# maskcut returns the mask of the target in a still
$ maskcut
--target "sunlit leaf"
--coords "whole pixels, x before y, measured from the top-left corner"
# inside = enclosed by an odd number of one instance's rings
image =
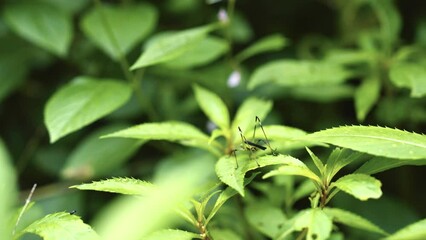
[[[381,186],[381,182],[373,177],[363,174],[348,174],[338,179],[336,182],[332,183],[332,185],[345,192],[363,201],[367,200],[371,198],[377,199],[382,195]]]
[[[390,236],[385,239],[387,240],[409,240],[407,239],[414,240],[422,240],[426,238],[426,218],[415,223],[409,225],[398,231]]]
[[[171,240],[169,239],[178,240],[191,240],[195,238],[199,238],[199,234],[194,233],[176,229],[167,229],[165,230],[161,230],[142,238],[142,240]]]
[[[306,149],[308,152],[315,165],[319,171],[321,175],[323,174],[325,169],[324,170],[324,165],[322,161],[308,148],[306,146]]]
[[[45,107],[45,123],[49,131],[50,139],[52,143],[64,136],[81,128],[105,116],[125,103],[130,96],[132,90],[127,85],[118,81],[105,79],[96,79],[88,77],[78,77],[55,93],[49,100]]]
[[[96,181],[91,183],[83,184],[72,186],[72,188],[76,188],[82,190],[90,190],[108,192],[124,194],[133,195],[145,195],[151,192],[155,189],[154,185],[148,182],[136,179],[130,178],[113,178],[111,179]]]
[[[350,72],[343,68],[343,66],[337,64],[325,62],[286,60],[279,60],[270,62],[256,69],[249,81],[248,86],[249,89],[253,89],[259,85],[268,84],[275,84],[288,87],[295,86],[307,86],[329,84],[334,84],[344,82],[351,74]]]
[[[363,121],[368,113],[377,101],[379,97],[380,93],[380,79],[372,77],[363,80],[362,84],[358,87],[355,93],[355,105],[357,117],[358,121]]]
[[[287,159],[283,163],[284,165],[279,167],[276,169],[269,172],[262,177],[264,178],[268,178],[273,176],[282,175],[294,175],[303,176],[311,179],[320,184],[321,184],[321,181],[319,177],[313,172],[301,161],[292,157]]]
[[[390,79],[396,86],[401,87],[409,88],[411,91],[411,97],[421,97],[426,96],[426,66],[420,64],[408,63],[402,63],[400,64],[396,64],[391,66],[390,73]]]
[[[333,151],[330,155],[325,166],[325,172],[327,180],[327,181],[331,181],[334,176],[344,167],[353,162],[359,159],[362,154],[363,153],[358,152],[354,152],[348,149],[343,149],[337,148],[333,150]]]
[[[155,8],[151,5],[147,3],[141,3],[137,4],[124,4],[120,6],[116,5],[114,6],[104,5],[100,7],[96,6],[83,17],[81,23],[81,27],[84,33],[99,47],[112,58],[118,60],[120,56],[128,53],[134,46],[151,32],[156,25],[158,14]]]
[[[307,227],[308,231],[306,237],[307,240],[323,240],[328,239],[331,233],[332,229],[332,221],[330,217],[322,210],[318,208],[314,208],[316,209],[311,209],[300,212],[295,218],[294,226],[295,230],[301,231]]]
[[[35,4],[29,2],[27,3],[16,3],[6,6],[4,10],[4,17],[9,26],[18,34],[29,41],[59,56],[63,57],[67,54],[69,46],[71,42],[73,33],[72,28],[72,20],[70,15],[61,9],[44,2],[38,2]]]
[[[307,135],[300,139],[317,141],[351,149],[369,154],[393,158],[408,159],[422,159],[426,158],[426,136],[415,133],[406,132],[401,130],[382,127],[368,126],[343,126],[324,130]]]
[[[241,62],[255,55],[270,51],[276,51],[282,49],[287,43],[287,39],[282,36],[283,35],[278,34],[274,34],[263,38],[259,40],[247,48],[245,49],[236,56],[236,59]]]
[[[422,166],[426,165],[426,159],[418,160],[404,160],[396,159],[381,157],[374,157],[363,164],[356,172],[358,173],[362,173],[370,175],[385,171],[394,168],[402,166]]]

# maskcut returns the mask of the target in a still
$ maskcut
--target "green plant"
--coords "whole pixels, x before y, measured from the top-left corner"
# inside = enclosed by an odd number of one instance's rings
[[[0,175],[2,180],[0,213],[5,216],[0,224],[0,239],[24,239],[29,232],[45,239],[340,239],[357,235],[341,225],[372,233],[361,237],[392,239],[422,239],[426,236],[424,219],[392,233],[357,213],[333,204],[341,191],[359,200],[377,199],[382,196],[382,182],[371,175],[402,166],[426,164],[426,136],[392,127],[406,122],[419,133],[425,120],[424,98],[426,94],[424,46],[421,41],[403,47],[400,43],[401,18],[393,1],[354,0],[329,2],[337,13],[341,30],[339,38],[333,39],[307,37],[295,47],[296,56],[282,56],[282,50],[294,44],[280,34],[272,34],[253,42],[247,40],[249,29],[235,9],[236,0],[227,1],[226,10],[220,10],[218,19],[208,24],[177,31],[159,32],[159,6],[145,2],[125,1],[119,4],[107,4],[97,0],[90,5],[84,1],[41,1],[33,2],[7,2],[3,11],[2,19],[11,32],[4,30],[0,40],[21,50],[23,45],[30,50],[16,52],[6,48],[2,54],[0,100],[22,84],[36,59],[40,65],[48,66],[59,58],[76,68],[69,82],[67,74],[60,76],[66,79],[51,95],[44,106],[44,121],[54,150],[46,153],[68,160],[59,167],[46,166],[67,187],[125,195],[108,204],[88,225],[79,218],[80,211],[59,211],[22,224],[21,217],[27,215],[38,205],[31,201],[32,190],[23,208],[12,210],[17,195],[16,178],[26,166],[25,161],[17,161],[18,171],[14,171],[4,143],[0,142]],[[347,127],[344,116],[335,122],[335,107],[320,107],[325,113],[303,114],[294,102],[289,110],[272,104],[285,99],[300,99],[330,104],[353,97],[357,122],[373,119],[369,123],[392,126],[386,127],[354,124]],[[122,169],[133,156],[138,160],[147,161],[148,174],[142,174],[147,181],[132,177]],[[281,124],[293,109],[297,114],[308,129],[327,129],[308,133],[302,129]],[[168,10],[201,9],[199,2],[188,1],[167,1]],[[261,119],[265,121],[262,137],[248,141],[242,136],[252,136]],[[73,38],[72,17],[78,17],[79,27],[83,34]],[[148,37],[141,55],[133,48]],[[199,125],[207,120],[211,127],[207,134]],[[162,159],[155,170],[148,159]],[[394,108],[401,109],[401,116],[387,114]],[[326,147],[335,147],[327,157]],[[159,157],[149,151],[160,151]],[[68,145],[77,145],[71,152]],[[326,119],[321,122],[311,117]],[[246,40],[246,46],[238,44]]]

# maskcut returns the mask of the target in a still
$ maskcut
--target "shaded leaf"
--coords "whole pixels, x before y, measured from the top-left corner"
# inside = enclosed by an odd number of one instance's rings
[[[85,184],[75,185],[70,188],[76,188],[82,190],[90,190],[108,192],[123,194],[134,195],[145,195],[151,192],[155,189],[154,185],[148,182],[136,179],[130,178],[114,178],[110,179],[98,181],[95,181],[91,183]]]
[[[359,159],[362,154],[363,153],[358,152],[354,152],[348,149],[343,149],[337,148],[333,150],[333,151],[330,155],[327,161],[327,163],[325,167],[325,171],[327,182],[331,181],[334,176],[344,167],[353,162]]]
[[[278,234],[285,223],[287,219],[280,208],[272,205],[270,203],[263,201],[265,202],[258,202],[252,203],[246,207],[244,212],[247,219],[250,224],[256,229],[260,232],[273,239]]]
[[[112,58],[118,60],[120,56],[126,54],[140,41],[152,31],[156,24],[158,16],[157,10],[151,5],[146,3],[130,4],[126,4],[119,6],[102,5],[101,7],[95,7],[88,12],[82,19],[81,23],[81,27],[86,36],[91,39],[94,43]]]
[[[282,36],[283,35],[278,34],[274,34],[274,35],[267,36],[259,40],[247,48],[245,49],[236,56],[236,59],[240,62],[241,62],[255,55],[270,51],[277,51],[283,48],[287,43],[287,39]]]
[[[87,77],[78,77],[55,93],[48,101],[45,107],[45,123],[48,129],[50,137],[50,142],[52,143],[64,136],[81,128],[101,118],[110,113],[125,103],[130,96],[131,90],[127,85],[115,80],[104,80]]]
[[[256,69],[249,81],[248,86],[249,89],[253,89],[259,85],[266,84],[275,84],[288,87],[293,86],[306,86],[341,83],[347,79],[351,74],[340,65],[326,62],[286,60],[278,60],[263,65]]]
[[[401,130],[382,127],[366,126],[343,126],[324,130],[307,135],[300,139],[318,141],[335,145],[374,155],[393,158],[408,159],[422,159],[426,158],[426,136],[415,133],[406,132]]]
[[[368,113],[375,104],[379,98],[380,92],[380,79],[374,77],[370,77],[363,80],[362,83],[357,89],[355,93],[355,107],[358,121],[363,121]]]
[[[409,88],[411,91],[411,97],[421,97],[426,96],[426,71],[425,66],[420,64],[401,63],[397,64],[391,66],[390,73],[390,79],[396,86]]]
[[[37,2],[37,4],[33,4],[29,3],[16,3],[6,6],[3,13],[7,24],[18,34],[29,41],[47,50],[56,55],[63,57],[67,54],[69,46],[71,42],[73,33],[72,28],[72,20],[68,13],[59,8],[44,2]]]
[[[315,165],[319,171],[321,175],[323,174],[325,169],[324,166],[323,162],[308,148],[306,146],[306,149],[308,152]]]
[[[335,182],[331,184],[331,187],[336,187],[341,190],[363,201],[368,200],[366,199],[372,198],[377,199],[382,195],[381,186],[381,182],[373,177],[363,174],[349,174],[340,178]]]
[[[281,166],[276,169],[269,172],[262,177],[264,178],[268,178],[272,176],[283,175],[294,175],[303,176],[311,179],[320,184],[321,184],[321,181],[319,177],[313,172],[301,161],[295,158],[290,157],[292,158],[287,158],[285,162],[283,162],[284,166]]]
[[[426,165],[426,159],[422,160],[404,160],[396,159],[381,157],[374,157],[366,162],[359,168],[356,171],[356,173],[361,173],[370,175],[385,171],[394,168],[407,165],[410,166],[422,166]]]
[[[165,230],[161,230],[142,238],[142,240],[171,240],[169,239],[178,240],[191,240],[195,238],[199,238],[199,234],[194,233],[176,229],[167,229]]]
[[[332,222],[331,218],[320,209],[316,208],[314,209],[309,209],[301,212],[295,217],[294,228],[295,230],[300,231],[304,229],[304,228],[308,228],[308,232],[306,238],[308,240],[323,240],[328,239],[331,233],[332,229]]]
[[[224,229],[214,228],[210,230],[210,233],[213,239],[218,239],[218,240],[222,239],[231,240],[243,240],[243,238],[238,234],[233,231],[234,230],[228,229]]]
[[[385,239],[387,240],[404,240],[408,239],[413,240],[421,240],[426,238],[426,218],[415,223],[409,225],[398,231],[390,236]]]

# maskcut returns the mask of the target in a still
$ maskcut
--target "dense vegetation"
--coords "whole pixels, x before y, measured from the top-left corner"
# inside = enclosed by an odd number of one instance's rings
[[[426,195],[423,187],[426,159],[426,23],[420,1],[364,0],[247,1],[225,0],[104,1],[98,0],[10,0],[1,2],[0,33],[0,216],[0,239],[157,239],[426,239]]]

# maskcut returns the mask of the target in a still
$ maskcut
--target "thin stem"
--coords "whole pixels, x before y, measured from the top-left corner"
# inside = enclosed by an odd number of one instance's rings
[[[34,184],[27,198],[26,199],[25,203],[19,215],[14,228],[12,234],[15,235],[16,230],[19,223],[23,215],[23,214],[28,206],[31,200],[33,194],[37,186],[37,184]]]

